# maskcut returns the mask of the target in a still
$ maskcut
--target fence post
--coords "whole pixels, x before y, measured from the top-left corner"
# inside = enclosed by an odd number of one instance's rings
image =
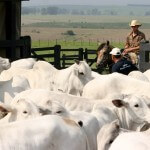
[[[24,46],[20,48],[20,57],[22,58],[26,58],[31,57],[31,37],[29,36],[24,36],[20,38],[23,40]]]
[[[61,46],[59,45],[55,45],[54,48],[54,67],[58,69],[62,68],[61,67],[60,62],[60,56]]]
[[[84,53],[84,58],[86,61],[87,63],[88,61],[87,62],[88,57],[87,52],[88,51],[86,47]]]
[[[83,60],[83,56],[84,52],[83,53],[83,48],[79,48],[79,60]]]

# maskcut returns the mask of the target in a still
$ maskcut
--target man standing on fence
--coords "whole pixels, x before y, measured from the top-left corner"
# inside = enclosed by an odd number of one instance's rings
[[[138,30],[139,28],[142,24],[137,20],[132,20],[130,24],[128,25],[130,26],[132,31],[129,34],[126,39],[126,43],[125,48],[123,52],[123,55],[129,54],[130,57],[132,61],[132,63],[138,65],[139,61],[139,57],[140,43],[142,40],[146,41],[145,34]]]

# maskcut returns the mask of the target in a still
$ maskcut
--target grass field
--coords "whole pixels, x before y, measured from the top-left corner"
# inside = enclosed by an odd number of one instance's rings
[[[87,41],[65,41],[61,40],[57,41],[59,40],[51,41],[44,41],[38,40],[40,41],[34,41],[32,42],[32,46],[33,48],[40,47],[53,47],[55,45],[61,45],[61,48],[64,49],[69,49],[82,48],[86,49],[84,48],[92,49],[96,50],[101,43],[93,42],[89,41],[85,42]],[[122,48],[124,47],[124,43],[120,43],[112,42],[111,45],[114,45],[112,46]]]
[[[64,22],[68,23],[69,22],[73,22],[73,23],[77,22],[98,23],[119,23],[117,22],[123,23],[127,23],[127,26],[132,19],[136,19],[140,20],[143,24],[146,23],[150,23],[150,16],[139,16],[141,15],[133,16],[109,16],[105,15],[97,16],[86,16],[80,15],[82,16],[76,15],[41,15],[37,14],[39,15],[22,15],[22,24],[28,24],[40,22]]]
[[[129,25],[130,20],[134,19],[135,17],[119,16],[73,16],[65,15],[67,16],[61,15],[52,15],[44,16],[39,15],[35,16],[23,16],[22,26],[35,27],[50,27],[65,28],[79,28],[98,29],[129,29],[128,23]],[[135,18],[143,22],[143,28],[146,29],[150,29],[150,21],[149,17],[143,16],[142,17],[140,16]]]

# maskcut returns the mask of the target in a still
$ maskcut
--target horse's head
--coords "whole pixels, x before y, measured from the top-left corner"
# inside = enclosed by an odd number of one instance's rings
[[[97,52],[97,67],[100,68],[100,69],[105,67],[111,63],[112,63],[111,55],[109,54],[113,47],[113,46],[110,45],[108,40],[106,43],[103,43],[98,47]]]

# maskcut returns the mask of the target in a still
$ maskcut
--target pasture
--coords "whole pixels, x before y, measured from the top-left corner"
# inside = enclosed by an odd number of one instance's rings
[[[146,34],[146,37],[148,41],[150,37],[150,22],[148,18],[148,16],[116,16],[86,16],[64,15],[23,15],[22,18],[22,33],[21,31],[22,36],[25,35],[30,35],[32,39],[32,45],[33,47],[37,47],[52,46],[56,44],[61,44],[63,48],[80,48],[78,47],[96,49],[99,43],[106,42],[104,41],[108,40],[115,46],[117,46],[121,48],[124,46],[126,36],[130,31],[130,29],[128,25],[131,19],[139,19],[143,24],[143,26],[139,29],[142,31]],[[64,34],[69,30],[73,31],[75,35],[70,35]]]

